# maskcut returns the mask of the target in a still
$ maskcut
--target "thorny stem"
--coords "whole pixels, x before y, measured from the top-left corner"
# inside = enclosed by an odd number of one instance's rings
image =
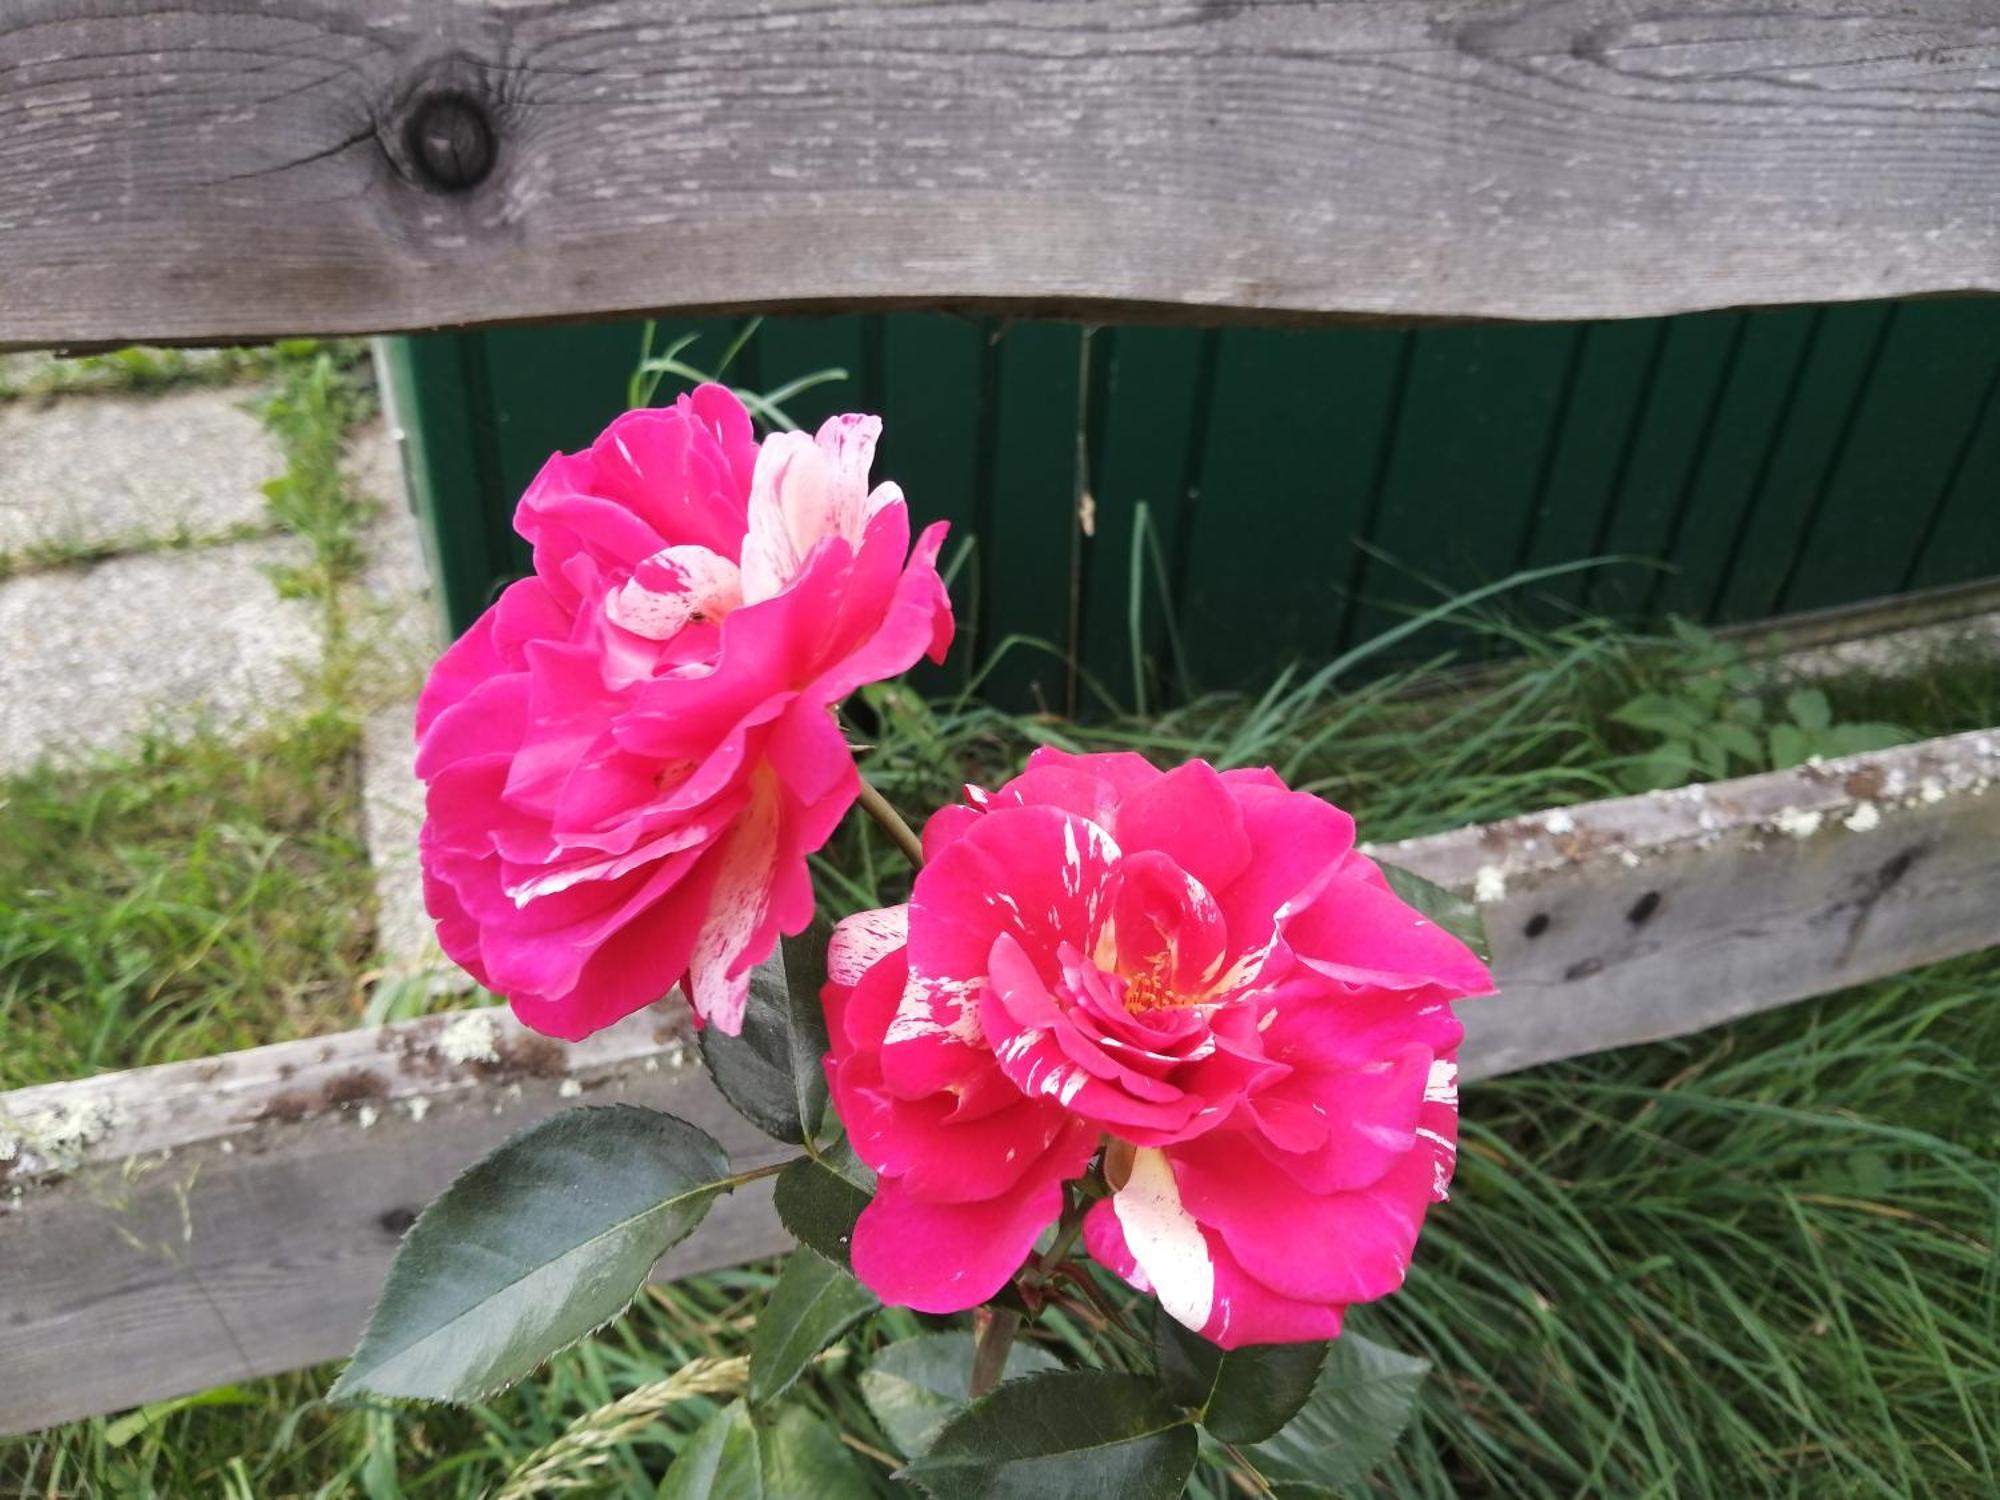
[[[921,869],[924,863],[921,840],[902,817],[866,779],[862,777],[858,799],[861,806],[883,829],[915,868]]]
[[[968,1388],[970,1397],[977,1398],[990,1392],[999,1382],[1012,1343],[1023,1325],[1023,1313],[1011,1308],[996,1308],[976,1344]],[[1023,1290],[1032,1290],[1046,1284],[1081,1236],[1085,1204],[1079,1201],[1067,1202],[1053,1243],[1022,1275],[1018,1284]]]

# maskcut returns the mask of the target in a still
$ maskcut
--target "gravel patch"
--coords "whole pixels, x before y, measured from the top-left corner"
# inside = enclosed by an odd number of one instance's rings
[[[382,654],[415,685],[443,648],[442,624],[432,591],[417,520],[408,503],[396,438],[379,418],[360,429],[351,441],[343,464],[357,491],[381,505],[381,514],[370,527],[366,540],[369,561],[359,581],[361,598],[371,617],[369,629]]]

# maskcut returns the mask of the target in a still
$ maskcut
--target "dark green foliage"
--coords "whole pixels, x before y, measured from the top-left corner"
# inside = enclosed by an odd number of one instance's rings
[[[1781,708],[1771,706],[1772,693],[1738,646],[1678,620],[1673,627],[1681,647],[1679,679],[1639,694],[1610,711],[1610,720],[1656,738],[1656,743],[1622,772],[1623,784],[1637,792],[1799,765],[1814,757],[1829,758],[1885,748],[1917,738],[1913,732],[1893,723],[1837,721],[1827,693],[1817,686],[1794,688],[1783,696]]]
[[[961,1330],[908,1337],[879,1351],[859,1380],[870,1411],[903,1454],[912,1458],[922,1453],[945,1423],[969,1401],[969,1376],[975,1348],[972,1334]],[[1010,1349],[1001,1376],[1005,1380],[1061,1368],[1053,1355],[1038,1345],[1017,1341]]]
[[[848,1271],[803,1245],[789,1257],[771,1298],[758,1318],[751,1345],[748,1393],[753,1403],[766,1404],[790,1388],[813,1358],[880,1306],[879,1300]]]
[[[720,1410],[688,1440],[658,1489],[658,1500],[874,1500],[876,1492],[854,1458],[827,1422],[802,1408],[789,1407],[768,1421],[760,1419],[740,1400]]]
[[[625,1309],[660,1256],[701,1222],[716,1195],[730,1186],[727,1156],[705,1132],[670,1115],[632,1105],[572,1109],[531,1127],[464,1172],[425,1210],[403,1240],[367,1334],[332,1393],[335,1400],[370,1395],[466,1402],[480,1399],[518,1380]]]
[[[784,981],[780,984],[765,971],[754,972],[740,1035],[730,1036],[715,1026],[704,1026],[699,1035],[700,1051],[720,1091],[740,1113],[776,1139],[799,1145],[816,1135],[826,1109],[827,1089],[822,1060],[827,1050],[825,1018],[819,995],[824,976],[827,924],[818,922],[803,935],[783,939]]]
[[[836,1265],[848,1266],[855,1223],[873,1195],[874,1175],[854,1154],[844,1139],[812,1156],[793,1162],[779,1175],[775,1189],[775,1203],[782,1221],[796,1238]]]
[[[1330,1494],[1361,1484],[1389,1456],[1408,1424],[1428,1362],[1378,1345],[1350,1331],[1332,1343],[1303,1404],[1282,1430],[1246,1447],[1245,1456],[1268,1480],[1311,1487]],[[1218,1438],[1230,1435],[1211,1427]]]
[[[1163,1387],[1174,1401],[1193,1410],[1205,1431],[1223,1442],[1246,1443],[1268,1438],[1291,1421],[1312,1394],[1328,1348],[1324,1342],[1253,1346],[1226,1352],[1156,1308],[1153,1319],[1155,1352]]]
[[[1055,1372],[1029,1375],[1006,1383],[951,1418],[902,1474],[935,1500],[1169,1500],[1180,1495],[1194,1464],[1198,1443],[1194,1428],[1150,1378],[1100,1372]]]

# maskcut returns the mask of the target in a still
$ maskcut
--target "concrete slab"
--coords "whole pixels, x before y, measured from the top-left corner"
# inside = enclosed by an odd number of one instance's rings
[[[471,979],[446,958],[436,943],[433,926],[423,907],[418,837],[424,814],[424,788],[414,775],[413,702],[405,702],[377,711],[364,722],[362,751],[364,833],[375,884],[378,957],[386,983],[419,983],[426,994],[459,993],[474,989]]]
[[[130,555],[89,566],[26,573],[0,584],[0,773],[23,768],[46,756],[68,760],[128,743],[146,731],[183,732],[199,722],[228,727],[257,723],[304,700],[301,671],[311,666],[319,648],[311,605],[278,597],[264,569],[304,558],[303,544],[287,537],[177,552]]]
[[[162,538],[215,536],[267,522],[262,485],[282,472],[282,458],[258,419],[242,407],[249,392],[240,388],[173,392],[156,396],[77,396],[43,404],[23,402],[0,406],[0,553],[47,547],[127,547]]]
[[[391,669],[407,678],[407,687],[412,692],[443,647],[441,627],[416,521],[408,503],[396,434],[379,417],[354,433],[343,464],[357,491],[381,505],[381,514],[371,526],[366,541],[369,560],[360,580],[360,594],[369,614],[369,635]]]

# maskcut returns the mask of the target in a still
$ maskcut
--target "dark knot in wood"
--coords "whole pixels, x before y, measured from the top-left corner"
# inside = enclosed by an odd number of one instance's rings
[[[410,102],[403,145],[413,174],[420,185],[439,193],[468,192],[491,174],[495,162],[497,143],[492,123],[483,102],[460,89],[442,89],[420,93]]]

